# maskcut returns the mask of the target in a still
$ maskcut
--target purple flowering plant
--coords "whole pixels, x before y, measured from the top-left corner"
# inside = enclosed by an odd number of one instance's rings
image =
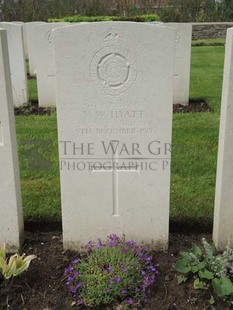
[[[155,282],[158,271],[158,265],[153,265],[152,259],[148,251],[147,247],[138,245],[133,241],[126,241],[124,237],[121,238],[114,234],[107,236],[107,241],[103,242],[100,238],[96,241],[89,241],[86,245],[82,247],[83,251],[79,258],[75,259],[65,271],[66,279],[66,284],[77,305],[83,305],[89,307],[94,308],[116,304],[124,306],[124,309],[129,309],[142,302],[146,301],[150,292],[150,288]]]

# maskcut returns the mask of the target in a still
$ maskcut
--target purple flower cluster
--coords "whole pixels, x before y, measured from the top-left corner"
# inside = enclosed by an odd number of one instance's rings
[[[78,278],[79,274],[77,270],[75,269],[75,265],[78,264],[79,260],[77,259],[75,259],[69,267],[65,269],[64,274],[65,274],[67,278],[66,280],[66,284],[69,288],[69,292],[76,296],[77,290],[81,287],[81,283],[80,283],[76,281]]]
[[[112,256],[106,262],[106,252],[104,258],[99,260],[96,267],[90,266],[90,270],[93,267],[93,269],[98,268],[98,274],[102,275],[101,283],[107,281],[103,292],[105,301],[114,302],[120,301],[128,305],[132,305],[143,300],[147,300],[149,287],[155,283],[159,265],[153,265],[152,258],[148,253],[148,249],[144,246],[139,246],[133,240],[127,241],[123,238],[119,238],[116,234],[112,234],[107,237],[107,242],[102,242],[101,238],[95,242],[91,240],[86,245],[82,246],[83,252],[80,259],[75,259],[67,269],[65,269],[66,280],[66,284],[70,292],[77,301],[77,305],[85,304],[84,300],[89,299],[85,296],[85,289],[92,285],[83,281],[81,268],[82,260],[86,258],[96,251],[100,251],[107,248],[109,253],[115,249],[119,255],[118,259],[115,262]],[[94,289],[98,291],[98,283],[96,281]],[[128,258],[124,260],[125,256]]]

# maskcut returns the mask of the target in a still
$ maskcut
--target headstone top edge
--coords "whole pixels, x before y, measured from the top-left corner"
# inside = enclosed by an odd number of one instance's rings
[[[11,27],[15,27],[15,29],[20,28],[22,28],[22,25],[17,24],[10,22],[0,22],[0,27],[1,29],[1,25],[6,25]]]
[[[159,25],[159,23],[156,28],[154,24],[150,23],[136,22],[127,22],[113,21],[115,22],[109,21],[110,22],[106,21],[107,22],[102,22],[82,23],[78,23],[74,25],[72,24],[65,26],[58,27],[52,30],[53,35],[54,39],[56,35],[59,35],[59,33],[71,31],[75,31],[75,29],[84,29],[88,27],[90,29],[95,29],[98,27],[99,29],[103,28],[103,29],[107,27],[107,26],[112,27],[122,27],[127,26],[124,28],[137,27],[146,29],[150,29],[153,31],[165,32],[173,34],[174,33],[174,29],[164,24]]]
[[[51,27],[58,28],[63,28],[71,25],[70,24],[69,22],[62,22],[60,23],[53,23],[39,24],[35,24],[33,28],[34,29],[44,29],[49,28],[47,29],[53,28]],[[59,25],[57,24],[61,24],[57,27],[54,27],[55,26]]]
[[[194,25],[191,23],[183,23],[173,22],[169,22],[167,23],[163,23],[166,25],[172,24],[175,25],[188,26],[192,27]]]
[[[31,22],[25,22],[25,24],[33,24],[34,22],[34,24],[38,23],[42,23],[47,24],[47,22],[41,21],[33,21]]]
[[[6,29],[2,28],[1,27],[0,25],[0,33],[3,34],[1,33],[6,33]]]
[[[229,28],[227,30],[227,36],[228,34],[231,35],[232,34],[233,36],[233,27]]]

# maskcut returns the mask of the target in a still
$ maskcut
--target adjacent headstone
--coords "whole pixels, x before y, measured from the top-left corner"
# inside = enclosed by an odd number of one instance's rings
[[[58,27],[69,25],[69,23],[49,23],[38,26],[34,26],[34,35],[36,39],[35,45],[36,55],[35,59],[36,65],[37,76],[38,98],[40,107],[56,107],[55,94],[55,85],[54,68],[53,49],[52,30]]]
[[[175,31],[175,55],[174,78],[174,98],[173,100],[174,104],[178,104],[187,105],[189,104],[189,97],[190,79],[191,57],[192,30],[192,23],[168,23],[167,26],[172,27]]]
[[[28,52],[27,39],[26,30],[26,26],[24,22],[18,21],[13,21],[14,24],[17,24],[22,26],[23,30],[23,39],[24,49],[25,59],[28,60]]]
[[[56,95],[58,120],[62,207],[63,234],[64,248],[77,249],[81,243],[94,238],[104,238],[112,232],[140,242],[146,242],[163,249],[167,248],[168,243],[170,174],[170,150],[172,121],[174,42],[174,31],[165,27],[156,27],[151,24],[119,22],[104,22],[71,26],[53,30],[56,86]]]
[[[216,182],[215,203],[214,218],[213,239],[216,246],[219,250],[223,250],[229,241],[232,248],[233,246],[233,28],[230,28],[227,32],[225,56],[224,76],[223,81],[221,110],[220,131],[218,153],[217,176]]]
[[[35,61],[36,53],[36,49],[35,44],[36,46],[36,39],[34,36],[34,27],[41,24],[46,24],[43,22],[39,22],[39,21],[37,22],[29,22],[25,23],[26,30],[26,34],[28,50],[29,69],[29,73],[31,77],[36,76],[36,59]]]
[[[11,23],[1,22],[0,27],[5,29],[7,32],[8,42],[8,46],[10,61],[11,78],[12,82],[13,100],[15,107],[19,107],[23,105],[28,103],[28,91],[27,78],[25,58],[24,52],[22,26]]]
[[[8,54],[7,38],[6,31],[0,28],[0,110],[0,185],[0,195],[1,199],[0,210],[0,247],[5,241],[9,252],[18,250],[23,238],[23,218],[20,187],[19,168],[18,164],[15,125],[13,102]]]
[[[189,103],[190,74],[191,64],[191,54],[192,32],[192,23],[172,23],[152,22],[153,25],[159,26],[172,27],[175,31],[175,51],[174,74],[174,92],[173,103],[175,104],[188,105]]]

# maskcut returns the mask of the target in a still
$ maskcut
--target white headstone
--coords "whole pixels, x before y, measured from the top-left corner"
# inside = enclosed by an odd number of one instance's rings
[[[52,31],[53,29],[67,25],[70,23],[49,23],[42,25],[34,27],[34,35],[36,39],[35,45],[36,49],[36,66],[37,76],[38,98],[40,107],[56,107],[55,94],[55,88],[54,65],[53,52]]]
[[[12,95],[9,63],[6,31],[0,28],[0,110],[0,185],[0,195],[1,199],[0,210],[0,247],[5,241],[9,252],[17,250],[20,246],[23,236],[23,217],[21,200],[20,183],[18,162],[15,126],[14,111]]]
[[[8,46],[10,61],[10,65],[12,85],[13,97],[14,106],[19,107],[23,105],[28,103],[28,91],[27,78],[25,58],[24,52],[22,26],[11,23],[0,22],[0,27],[5,29],[7,32],[8,42]]]
[[[178,104],[187,105],[189,104],[189,98],[190,78],[191,56],[192,31],[192,23],[168,23],[167,26],[172,27],[175,31],[175,55],[174,78],[174,98],[173,100],[174,104]]]
[[[232,248],[233,246],[233,28],[229,28],[227,32],[224,73],[222,93],[221,114],[219,141],[218,154],[217,175],[216,182],[215,203],[214,218],[213,239],[215,244],[219,250],[223,250],[229,241]]]
[[[29,72],[30,76],[36,76],[36,61],[35,59],[36,55],[36,46],[35,48],[36,43],[36,39],[34,36],[34,27],[41,24],[46,24],[43,22],[28,22],[26,23],[25,24],[26,28],[26,32],[28,51],[29,68]]]
[[[58,119],[62,206],[64,248],[77,249],[81,243],[97,237],[104,238],[111,233],[122,234],[139,242],[147,242],[164,249],[168,246],[170,171],[170,148],[172,124],[174,40],[174,30],[156,27],[149,24],[118,22],[103,22],[77,25],[53,30],[55,60],[56,94]]]
[[[28,52],[27,39],[26,30],[26,26],[24,22],[18,21],[13,21],[14,24],[17,24],[22,26],[23,30],[23,39],[24,49],[25,59],[28,60]]]

